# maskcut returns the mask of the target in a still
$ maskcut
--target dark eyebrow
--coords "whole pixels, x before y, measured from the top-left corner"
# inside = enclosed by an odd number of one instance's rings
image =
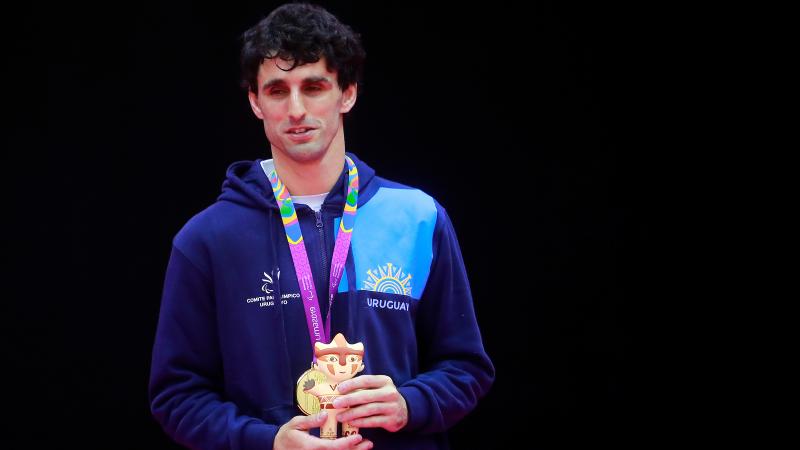
[[[267,89],[280,84],[285,84],[283,79],[272,79],[264,84],[262,87],[262,90],[267,90]]]
[[[314,76],[303,79],[303,83],[306,84],[320,83],[321,82],[332,84],[332,81],[328,77],[320,76]],[[273,79],[267,82],[262,86],[262,90],[265,90],[277,85],[285,84],[285,80],[279,78],[277,79]]]
[[[303,82],[307,84],[318,83],[322,82],[331,83],[331,81],[329,78],[322,76],[316,76],[314,77],[309,77],[303,80]]]

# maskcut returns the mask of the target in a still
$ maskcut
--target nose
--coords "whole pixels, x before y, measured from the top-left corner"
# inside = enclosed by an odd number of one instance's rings
[[[289,108],[288,113],[290,121],[293,123],[301,122],[305,118],[306,112],[305,106],[302,98],[299,91],[297,89],[291,93],[289,101]]]

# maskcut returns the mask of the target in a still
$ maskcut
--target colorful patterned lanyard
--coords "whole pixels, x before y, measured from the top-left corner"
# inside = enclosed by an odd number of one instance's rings
[[[303,302],[313,351],[315,342],[330,343],[330,319],[333,300],[343,273],[356,216],[358,196],[358,174],[356,166],[349,157],[345,156],[349,175],[347,195],[338,234],[335,243],[330,274],[329,297],[328,311],[324,325],[319,321],[320,309],[309,261],[296,211],[291,196],[286,187],[279,179],[275,170],[270,173],[269,177],[275,197],[278,203],[298,281],[302,294]]]

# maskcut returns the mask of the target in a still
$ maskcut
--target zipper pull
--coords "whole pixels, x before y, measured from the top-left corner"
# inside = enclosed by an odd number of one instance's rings
[[[323,226],[322,218],[321,214],[321,210],[319,211],[315,211],[316,223],[317,228],[320,228],[320,230]]]

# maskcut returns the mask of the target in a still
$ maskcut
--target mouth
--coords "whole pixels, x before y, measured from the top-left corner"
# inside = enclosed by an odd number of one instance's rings
[[[294,127],[286,130],[285,132],[289,139],[295,142],[304,142],[310,140],[313,136],[316,129],[311,127]]]
[[[303,126],[301,127],[293,127],[286,130],[286,133],[292,135],[302,135],[312,131],[316,129],[312,127]]]

